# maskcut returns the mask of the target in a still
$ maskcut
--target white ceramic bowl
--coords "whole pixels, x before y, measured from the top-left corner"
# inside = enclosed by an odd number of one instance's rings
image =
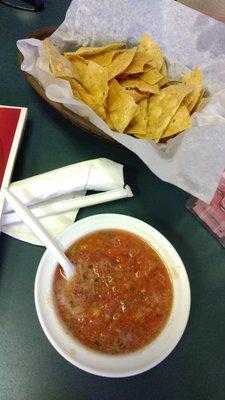
[[[66,250],[70,245],[83,236],[94,231],[105,229],[122,229],[133,233],[141,237],[151,244],[163,259],[167,267],[173,284],[174,296],[172,310],[168,321],[165,327],[158,337],[152,342],[140,350],[124,355],[110,355],[97,352],[86,347],[76,340],[68,333],[58,317],[54,304],[52,289],[54,275],[57,263],[48,251],[45,252],[41,260],[37,271],[35,283],[35,303],[38,317],[41,325],[47,337],[56,350],[67,360],[74,365],[86,371],[97,375],[109,377],[125,377],[138,374],[147,370],[153,367],[165,359],[178,343],[184,331],[188,319],[190,308],[190,287],[186,271],[182,261],[174,248],[165,237],[152,227],[142,221],[129,216],[117,214],[102,214],[86,218],[76,222],[63,233],[58,239]]]

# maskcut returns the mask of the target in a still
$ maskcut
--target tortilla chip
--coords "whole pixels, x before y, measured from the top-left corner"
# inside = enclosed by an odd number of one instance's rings
[[[131,63],[136,52],[136,47],[133,47],[133,48],[125,50],[119,54],[115,56],[112,62],[112,64],[107,67],[106,68],[106,69],[108,73],[108,79],[110,80],[123,72],[129,65]]]
[[[133,97],[133,98],[136,103],[144,99],[149,98],[149,93],[145,92],[140,92],[134,89],[127,89],[126,87],[126,93]]]
[[[139,78],[132,78],[130,79],[125,79],[120,81],[120,84],[125,87],[130,89],[135,88],[142,92],[147,92],[155,94],[159,94],[159,90],[158,85],[151,85]]]
[[[109,114],[106,114],[106,118],[105,121],[108,126],[111,130],[115,131],[115,128],[112,122]]]
[[[151,59],[151,58],[148,53],[140,50],[137,50],[131,63],[130,64],[123,73],[125,74],[123,75],[130,75],[140,73],[144,71],[144,67],[147,63],[148,66]]]
[[[101,54],[106,52],[109,51],[120,49],[125,47],[124,43],[120,42],[116,42],[114,43],[110,43],[107,45],[100,47],[81,47],[77,50],[76,50],[75,54],[83,57],[92,55],[97,54]]]
[[[71,83],[71,88],[75,98],[77,98],[80,100],[81,100],[86,103],[89,107],[93,108],[95,105],[93,96],[88,93],[87,92],[75,79],[69,79],[70,85]]]
[[[108,92],[108,75],[105,69],[99,65],[91,61],[90,61],[87,66],[85,73],[81,78],[82,82],[82,84],[87,91],[89,93],[95,98],[96,102],[100,104],[100,105],[104,105]]]
[[[147,136],[156,142],[158,142],[162,134],[165,130],[168,125],[176,112],[185,96],[193,90],[192,86],[182,84],[177,85],[172,85],[162,89],[158,95],[154,95],[150,98],[148,108],[148,119]]]
[[[144,34],[141,39],[140,41],[139,48],[140,50],[145,52],[148,53],[152,60],[151,62],[151,66],[156,68],[159,70],[160,70],[163,64],[163,52],[156,42],[148,34]]]
[[[50,69],[53,75],[60,78],[74,78],[79,80],[79,76],[74,66],[69,60],[59,53],[59,52],[55,46],[47,39],[46,38],[43,42],[44,49],[45,49],[48,55],[49,59],[49,63]]]
[[[90,107],[94,111],[104,120],[106,119],[106,115],[104,106],[102,104],[98,104],[96,101],[95,97],[90,94],[74,79],[70,79],[69,81],[71,85],[71,88],[75,98],[77,98],[82,101]]]
[[[144,137],[147,132],[147,108],[148,102],[146,99],[140,101],[137,109],[134,116],[127,127],[125,132],[128,133],[133,134],[137,137],[145,138]]]
[[[201,92],[199,97],[192,111],[192,113],[200,111],[204,106],[208,100],[208,99],[204,97],[205,92],[204,88]]]
[[[179,84],[183,82],[182,81],[177,79],[176,80],[173,78],[165,77],[163,78],[157,83],[160,89],[166,86]]]
[[[114,79],[109,82],[109,91],[107,99],[107,112],[108,112],[113,125],[118,132],[123,132],[128,125],[132,118],[137,108],[137,106],[132,96],[128,95],[122,86]]]
[[[88,62],[81,57],[79,56],[75,56],[77,57],[71,58],[72,65],[73,64],[77,71],[79,75],[80,80],[82,76],[86,73]],[[70,59],[69,56],[65,55],[66,58]]]
[[[163,79],[163,76],[156,68],[152,68],[147,71],[139,75],[140,79],[141,79],[151,85],[153,85],[157,83],[162,79]]]
[[[186,96],[183,102],[187,107],[189,112],[190,113],[191,113],[195,106],[197,102],[203,88],[203,79],[202,72],[198,67],[191,72],[186,74],[183,79],[183,83],[187,85],[193,85],[194,89],[193,91]]]
[[[100,54],[96,54],[91,56],[85,59],[90,60],[102,66],[102,67],[106,67],[110,65],[111,64],[113,59],[115,55],[119,53],[121,51],[111,51]]]
[[[78,71],[80,79],[80,82],[85,90],[94,97],[95,97],[96,107],[99,106],[101,109],[105,102],[108,92],[108,75],[105,69],[101,66],[91,61],[88,62],[81,57],[77,55],[72,61]]]
[[[163,133],[160,139],[167,138],[183,131],[192,127],[192,121],[187,108],[185,105],[181,104],[179,107]]]
[[[159,83],[157,83],[159,87],[160,88],[164,86],[168,83],[170,79],[168,77],[164,77],[159,81],[157,82]]]

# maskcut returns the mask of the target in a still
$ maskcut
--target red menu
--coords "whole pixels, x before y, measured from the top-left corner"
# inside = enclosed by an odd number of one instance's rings
[[[18,107],[0,106],[0,186],[8,186],[10,182],[17,153],[21,139],[27,115],[27,109],[25,108]],[[0,200],[0,217],[2,212],[3,204],[3,199],[1,195]]]

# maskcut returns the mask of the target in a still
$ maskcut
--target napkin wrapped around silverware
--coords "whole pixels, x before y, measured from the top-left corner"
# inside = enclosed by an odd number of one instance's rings
[[[92,205],[127,197],[132,197],[132,192],[128,185],[124,187],[123,165],[117,163],[105,158],[100,158],[70,165],[19,181],[15,182],[10,185],[10,191],[14,193],[23,203],[30,207],[30,209],[39,219],[42,224],[53,237],[57,236],[74,222],[80,207]],[[33,244],[42,245],[39,240],[11,209],[10,205],[7,202],[4,207],[4,211],[0,223],[0,230],[5,233],[16,238]],[[101,192],[85,196],[87,190]]]
[[[90,108],[73,97],[70,85],[67,81],[55,77],[50,73],[48,60],[41,41],[34,39],[19,40],[17,44],[24,57],[22,69],[35,77],[45,89],[46,96],[51,100],[61,103],[77,114],[88,119],[105,133],[137,154],[150,169],[155,174],[161,179],[179,187],[205,202],[209,203],[217,187],[225,166],[225,24],[224,24],[172,0],[142,0],[138,2],[131,0],[104,0],[100,2],[96,0],[73,0],[60,27],[54,32],[50,39],[60,51],[71,50],[81,45],[101,45],[115,41],[126,41],[128,45],[133,45],[138,42],[143,33],[150,33],[164,51],[168,64],[170,76],[176,77],[180,71],[187,71],[197,66],[203,71],[204,83],[208,93],[208,103],[202,110],[193,114],[192,128],[167,141],[167,143],[156,144],[148,140],[140,139],[110,130],[106,123]]]

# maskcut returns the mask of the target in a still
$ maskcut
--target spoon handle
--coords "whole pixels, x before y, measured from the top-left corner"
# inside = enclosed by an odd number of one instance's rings
[[[60,245],[51,237],[47,231],[39,221],[25,205],[7,188],[3,188],[2,191],[5,198],[10,204],[15,211],[20,217],[23,221],[40,240],[43,244],[50,252],[54,256],[56,260],[61,266],[63,269],[67,279],[68,279],[73,275],[74,271],[74,266],[67,257],[64,252]]]
[[[133,195],[130,187],[126,184],[125,188],[114,189],[104,192],[97,193],[85,196],[73,198],[68,200],[56,201],[53,203],[54,199],[52,199],[52,203],[47,205],[41,205],[41,203],[38,203],[29,207],[35,217],[39,218],[51,215],[55,215],[63,212],[70,211],[80,208],[95,205],[106,202],[117,200],[123,198],[132,197]],[[6,225],[16,223],[21,221],[19,215],[14,212],[9,212],[2,215],[0,223],[0,227]]]

